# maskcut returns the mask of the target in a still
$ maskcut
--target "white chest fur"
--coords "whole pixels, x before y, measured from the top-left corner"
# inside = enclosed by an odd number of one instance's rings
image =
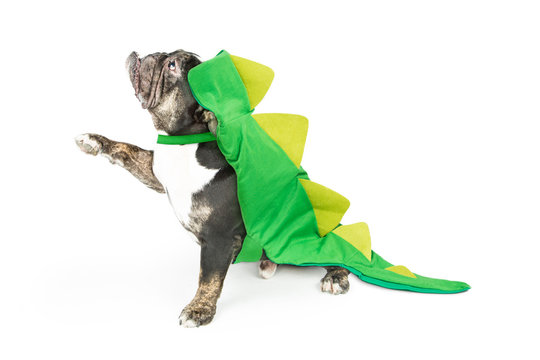
[[[209,169],[199,164],[196,158],[196,152],[199,144],[179,145],[171,145],[157,144],[154,152],[153,169],[154,173],[166,190],[177,217],[184,227],[192,231],[197,231],[197,227],[210,215],[211,209],[203,204],[199,204],[198,208],[194,208],[192,202],[192,195],[205,187],[214,177],[218,170],[216,169]]]

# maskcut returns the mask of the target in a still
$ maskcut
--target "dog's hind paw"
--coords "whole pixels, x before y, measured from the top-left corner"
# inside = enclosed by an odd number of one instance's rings
[[[94,156],[100,153],[103,145],[97,138],[94,134],[83,134],[76,137],[75,140],[76,143],[82,151],[86,153]]]
[[[329,272],[321,281],[321,291],[335,295],[344,294],[348,292],[349,288],[348,274],[341,272]]]
[[[184,327],[188,328],[192,328],[207,324],[211,322],[215,314],[215,308],[207,306],[195,306],[190,304],[183,310],[179,317],[179,324]]]
[[[262,260],[259,265],[259,275],[264,279],[268,279],[274,276],[275,273],[278,265],[269,260]]]

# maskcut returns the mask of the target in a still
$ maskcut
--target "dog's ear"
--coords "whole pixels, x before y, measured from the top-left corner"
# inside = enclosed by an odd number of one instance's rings
[[[218,126],[217,119],[212,111],[210,111],[203,108],[203,107],[199,106],[197,110],[195,112],[195,117],[197,122],[205,123],[208,127],[209,131],[215,136],[216,136],[217,124]]]

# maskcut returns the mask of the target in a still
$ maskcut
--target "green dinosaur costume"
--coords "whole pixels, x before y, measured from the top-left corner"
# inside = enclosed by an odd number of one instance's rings
[[[286,114],[252,114],[254,107],[262,100],[273,79],[273,71],[266,66],[234,56],[222,51],[216,57],[193,68],[188,75],[188,80],[193,93],[200,105],[214,113],[218,121],[217,134],[217,143],[224,156],[237,173],[238,183],[238,197],[247,233],[243,246],[235,262],[258,261],[264,250],[268,258],[275,263],[303,266],[340,266],[346,268],[364,281],[388,288],[429,293],[456,293],[468,290],[470,286],[465,283],[424,277],[412,272],[404,266],[395,266],[386,261],[371,249],[371,240],[367,225],[361,222],[349,225],[341,225],[340,220],[349,206],[349,201],[337,193],[310,180],[306,172],[300,167],[308,126],[307,119],[301,116]],[[177,144],[182,143],[182,137],[160,137],[159,143]],[[212,140],[207,135],[202,141]]]

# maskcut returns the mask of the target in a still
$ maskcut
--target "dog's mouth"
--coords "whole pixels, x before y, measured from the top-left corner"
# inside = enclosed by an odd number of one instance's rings
[[[135,95],[141,103],[142,109],[148,109],[157,105],[159,101],[163,78],[163,72],[158,69],[160,67],[158,59],[154,56],[150,55],[142,59],[140,59],[137,52],[132,52],[128,57],[126,61],[126,67],[133,87],[135,91]]]
[[[135,95],[138,96],[140,92],[140,68],[141,62],[139,58],[137,58],[131,70],[133,79],[133,86],[135,91]]]
[[[133,51],[126,60],[126,70],[127,70],[133,87],[135,91],[135,96],[140,99],[139,95],[141,91],[140,86],[140,73],[141,61],[137,52]]]

